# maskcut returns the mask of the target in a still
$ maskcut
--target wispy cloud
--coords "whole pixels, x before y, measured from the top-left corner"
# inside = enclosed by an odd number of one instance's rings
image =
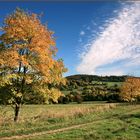
[[[86,32],[82,31],[80,33],[81,36],[85,35],[85,33]]]
[[[81,51],[81,61],[76,70],[80,73],[92,74],[109,75],[117,74],[118,75],[125,74],[125,67],[130,69],[132,65],[139,65],[140,67],[140,3],[137,2],[130,5],[124,5],[123,9],[118,13],[118,16],[113,19],[109,19],[106,24],[105,27],[101,27],[102,29],[95,41],[93,38],[92,41],[87,43],[91,45],[89,45],[85,44],[86,48],[82,53]],[[106,72],[103,68],[102,71],[98,72],[98,68],[102,67],[102,69],[105,65],[109,65],[115,62],[117,66],[117,61],[121,61],[125,63],[123,63],[123,68],[119,67],[119,69],[115,69],[115,65],[107,71]]]

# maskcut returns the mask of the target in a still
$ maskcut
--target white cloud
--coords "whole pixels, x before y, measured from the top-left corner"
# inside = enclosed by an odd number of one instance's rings
[[[140,3],[136,2],[136,3],[130,5],[124,6],[124,7],[119,13],[118,17],[117,17],[112,20],[108,20],[104,28],[102,27],[101,26],[102,31],[96,40],[92,39],[91,44],[82,52],[81,53],[81,61],[77,68],[78,73],[94,74],[98,74],[98,73],[97,69],[104,66],[104,65],[108,65],[119,61],[128,60],[129,61],[125,61],[124,64],[127,68],[132,66],[133,65],[140,65],[140,52],[136,51],[140,49]],[[103,73],[107,75],[117,74],[124,74],[125,70],[123,65],[123,69],[119,68],[121,69],[116,70],[112,68],[104,73],[103,71]],[[86,43],[85,46],[87,45]]]
[[[82,31],[80,33],[81,36],[85,35],[85,33],[86,32]]]
[[[97,75],[103,75],[101,76],[112,75],[116,75],[117,76],[124,75],[124,72],[123,71],[119,69],[115,70],[116,69],[112,69],[110,70],[104,71],[104,70],[101,72],[97,72]]]

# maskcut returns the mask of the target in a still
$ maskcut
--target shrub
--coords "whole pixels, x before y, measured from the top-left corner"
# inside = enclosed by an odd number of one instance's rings
[[[75,95],[75,100],[78,104],[82,103],[83,99],[81,95],[82,94],[79,94]]]

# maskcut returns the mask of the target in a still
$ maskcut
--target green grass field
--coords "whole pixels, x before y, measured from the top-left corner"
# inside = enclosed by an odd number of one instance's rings
[[[94,81],[92,83],[96,84],[94,83],[99,84],[100,82],[101,86],[103,84],[105,84],[109,87],[116,85],[119,87],[121,86],[123,82],[102,82]]]
[[[20,115],[18,124],[13,122],[13,113],[12,108],[8,106],[6,107],[0,105],[0,140],[13,140],[17,139],[28,140],[72,140],[70,139],[77,140],[140,140],[140,105],[118,104],[113,104],[115,103],[110,104],[102,102],[91,102],[89,103],[78,104],[56,105],[26,105],[21,108]]]

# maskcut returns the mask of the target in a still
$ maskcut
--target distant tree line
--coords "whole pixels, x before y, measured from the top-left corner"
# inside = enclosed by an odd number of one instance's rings
[[[139,77],[121,76],[105,76],[87,75],[73,75],[75,76],[71,76],[67,77],[67,83],[65,86],[61,86],[61,91],[64,91],[65,96],[61,97],[61,100],[59,100],[59,103],[62,103],[77,102],[79,103],[83,101],[98,101],[117,102],[139,102],[140,100],[140,79]],[[75,97],[79,96],[78,97],[78,98]]]
[[[126,75],[122,76],[105,76],[91,75],[80,74],[78,75],[74,75],[65,77],[69,80],[79,80],[91,82],[92,81],[108,82],[124,82],[126,77],[128,77]]]
[[[121,101],[119,95],[121,91],[120,90],[121,83],[119,82],[111,83],[113,85],[109,85],[109,83],[107,82],[85,82],[81,80],[82,81],[73,80],[69,80],[66,85],[61,87],[61,91],[65,93],[65,96],[61,97],[61,100],[59,100],[59,103],[68,103],[72,101],[77,102],[81,101],[79,102],[86,101],[102,101],[115,102],[119,102]],[[77,97],[78,95],[78,99]]]
[[[82,75],[82,77],[81,77],[79,75],[75,76],[67,77],[66,83],[64,86],[63,84],[57,85],[48,84],[47,87],[54,88],[54,94],[58,94],[62,95],[58,98],[58,103],[65,104],[73,102],[81,103],[84,101],[96,101],[117,102],[136,102],[140,101],[140,78],[125,76],[107,76],[103,77],[97,76],[92,76]],[[48,99],[46,103],[46,97],[42,94],[38,94],[34,89],[33,90],[31,84],[30,86],[26,86],[26,92],[28,92],[28,93],[24,95],[23,105],[24,104],[36,104],[55,103],[52,99]],[[0,104],[7,104],[10,98],[10,93],[7,86],[0,88]],[[8,95],[5,97],[3,97],[3,95]],[[6,99],[2,100],[4,99],[3,98],[8,98]],[[58,90],[55,89],[60,89]]]

